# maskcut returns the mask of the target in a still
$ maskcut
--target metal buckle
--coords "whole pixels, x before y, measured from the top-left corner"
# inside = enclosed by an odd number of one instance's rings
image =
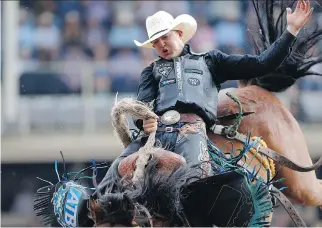
[[[237,131],[231,132],[226,132],[228,131],[228,127],[224,127],[222,130],[222,132],[226,138],[230,139],[234,139],[236,137],[237,133]]]
[[[162,115],[161,120],[161,122],[165,125],[170,125],[178,123],[180,120],[180,113],[174,110],[171,110],[166,112]]]
[[[165,131],[166,133],[170,133],[173,132],[173,127],[165,127]]]

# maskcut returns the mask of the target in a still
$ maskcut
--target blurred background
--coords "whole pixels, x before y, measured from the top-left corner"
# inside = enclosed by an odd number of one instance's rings
[[[1,126],[1,202],[2,226],[41,226],[32,209],[34,191],[45,184],[36,178],[37,176],[55,183],[57,178],[54,168],[54,160],[60,161],[60,172],[63,172],[60,151],[64,154],[68,171],[77,171],[89,165],[92,157],[98,162],[111,161],[121,153],[122,146],[113,134],[110,119],[110,110],[118,91],[118,97],[135,97],[141,70],[157,57],[151,49],[137,49],[132,40],[144,41],[148,38],[145,29],[145,18],[159,10],[169,11],[174,17],[187,12],[198,20],[198,31],[190,42],[194,52],[201,52],[213,49],[219,49],[227,53],[253,53],[253,47],[248,31],[257,32],[258,28],[251,1],[95,1],[83,0],[45,1],[23,0],[20,1],[1,1],[1,104],[2,111]],[[299,80],[293,87],[278,95],[287,106],[299,122],[303,130],[313,161],[322,155],[322,77],[311,76]],[[322,215],[316,207],[298,207],[300,213],[309,226],[322,226]],[[322,19],[321,0],[311,1],[315,7],[313,19],[308,26],[315,25],[322,28]],[[275,213],[274,224],[278,226],[293,226],[283,209],[279,208],[280,213]],[[236,81],[231,81],[223,84],[223,88],[236,86]],[[317,53],[322,51],[322,41],[313,48]],[[322,73],[322,64],[315,67],[316,72]],[[316,173],[322,180],[322,169]]]

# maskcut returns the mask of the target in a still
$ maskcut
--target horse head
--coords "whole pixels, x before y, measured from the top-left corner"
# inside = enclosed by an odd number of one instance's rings
[[[115,226],[122,227],[128,227],[132,226],[132,223],[134,215],[134,205],[130,198],[126,194],[122,193],[107,193],[103,195],[99,194],[98,198],[94,200],[93,196],[89,201],[89,211],[90,217],[94,222],[96,227],[111,227]]]

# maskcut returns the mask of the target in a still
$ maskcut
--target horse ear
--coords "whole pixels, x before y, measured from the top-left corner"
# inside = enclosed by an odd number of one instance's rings
[[[99,207],[98,203],[97,202],[93,197],[94,196],[90,196],[90,198],[88,202],[88,207],[90,215],[89,215],[94,222],[96,223],[96,212]]]

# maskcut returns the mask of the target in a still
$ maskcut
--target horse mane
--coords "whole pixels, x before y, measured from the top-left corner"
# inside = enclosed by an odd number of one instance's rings
[[[201,179],[194,173],[200,168],[198,164],[193,166],[189,165],[178,167],[168,173],[166,172],[158,172],[160,162],[157,157],[152,157],[145,169],[144,175],[140,180],[135,182],[127,177],[120,178],[116,178],[109,174],[98,186],[95,182],[96,190],[95,199],[90,199],[90,210],[91,218],[97,223],[104,223],[104,221],[115,224],[126,224],[129,226],[132,220],[140,226],[150,226],[152,221],[161,219],[170,225],[183,225],[187,221],[181,216],[183,209],[180,200],[186,196],[182,194],[183,187],[189,184],[193,181]],[[112,181],[106,179],[114,179]]]
[[[262,77],[246,80],[240,80],[241,84],[252,85],[257,85],[271,92],[281,92],[292,86],[296,81],[298,79],[305,76],[314,75],[322,76],[322,74],[317,72],[312,71],[311,67],[322,62],[322,56],[319,52],[317,55],[313,55],[312,49],[322,38],[322,30],[317,24],[315,28],[303,28],[299,34],[290,54],[277,70]],[[286,7],[292,7],[297,0],[293,0],[287,6],[284,0],[279,1],[275,0],[252,0],[253,5],[260,29],[259,33],[251,33],[254,44],[255,54],[259,55],[262,52],[268,48],[271,44],[275,42],[286,29],[286,21],[285,17]]]
[[[192,182],[200,179],[200,177],[196,175],[196,171],[201,170],[200,164],[194,165],[186,165],[176,168],[170,172],[158,172],[160,163],[157,157],[153,157],[147,165],[142,181],[136,183],[134,188],[130,188],[127,193],[132,199],[148,209],[156,220],[160,216],[162,216],[158,219],[166,218],[166,221],[169,226],[181,226],[185,224],[185,220],[183,216],[183,206],[180,201],[186,197],[182,193],[182,189]]]

